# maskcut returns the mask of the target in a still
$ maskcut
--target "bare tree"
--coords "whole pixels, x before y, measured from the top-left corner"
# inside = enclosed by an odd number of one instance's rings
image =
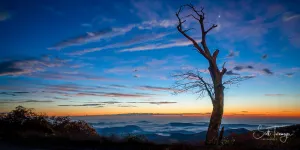
[[[208,61],[209,65],[208,70],[210,74],[210,80],[203,78],[198,70],[194,71],[190,71],[173,75],[179,79],[175,83],[176,93],[180,93],[195,90],[194,92],[200,96],[208,95],[211,100],[213,107],[212,111],[209,125],[206,137],[206,144],[210,145],[214,145],[218,144],[218,141],[223,138],[218,137],[219,128],[222,120],[224,104],[224,84],[235,84],[243,80],[251,78],[251,76],[240,76],[232,78],[227,81],[223,82],[223,77],[227,71],[224,63],[221,70],[219,68],[217,64],[217,58],[219,53],[218,49],[211,53],[206,43],[206,35],[212,30],[218,26],[215,24],[211,25],[207,30],[204,24],[205,17],[204,8],[198,10],[191,4],[187,4],[180,7],[176,14],[178,21],[177,30],[185,37],[189,40],[200,54]],[[192,18],[196,20],[200,24],[202,40],[201,38],[201,45],[198,44],[197,41],[187,34],[187,32],[194,28],[183,29],[183,25],[186,21],[185,18]],[[193,12],[185,17],[180,17],[180,14],[184,8],[188,8]]]

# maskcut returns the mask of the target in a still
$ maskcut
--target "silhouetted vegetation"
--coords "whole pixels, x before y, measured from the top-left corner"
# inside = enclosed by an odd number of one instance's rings
[[[4,137],[18,137],[39,136],[43,136],[70,137],[74,138],[79,137],[87,137],[98,136],[96,130],[87,123],[83,121],[72,121],[70,117],[58,117],[56,116],[50,117],[44,114],[39,114],[34,112],[33,109],[29,109],[21,106],[19,106],[10,112],[6,114],[2,114],[0,118],[0,135]]]
[[[150,142],[146,137],[147,136],[130,134],[122,138],[113,135],[109,137],[103,137],[97,134],[96,130],[86,122],[82,121],[75,121],[68,117],[50,117],[44,114],[35,113],[32,109],[25,108],[20,105],[9,113],[0,115],[0,149],[30,149],[34,148],[45,149],[98,149],[112,150],[119,149],[131,150],[135,149],[156,150],[192,150],[199,149],[203,150],[210,149],[221,149],[225,150],[240,149],[254,150],[277,149],[298,149],[300,146],[300,125],[295,125],[276,129],[276,131],[284,133],[293,133],[293,136],[289,138],[287,142],[283,143],[278,140],[271,141],[254,139],[251,131],[245,134],[237,134],[233,133],[228,136],[223,138],[220,145],[216,146],[205,146],[204,141],[192,144],[190,143],[180,143],[158,144]]]

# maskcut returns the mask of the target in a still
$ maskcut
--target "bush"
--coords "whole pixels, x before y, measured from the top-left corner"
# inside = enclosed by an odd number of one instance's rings
[[[141,143],[148,142],[148,138],[147,140],[146,136],[142,135],[128,134],[124,137],[124,140],[128,142],[132,142]]]
[[[93,128],[87,123],[83,121],[73,121],[68,117],[49,117],[44,114],[38,114],[33,111],[33,109],[29,109],[22,106],[19,106],[10,112],[6,114],[2,114],[0,117],[0,134],[2,137],[21,136],[29,136],[33,135],[46,136],[63,136],[72,137],[76,136],[79,137],[98,136],[95,129]]]
[[[80,136],[97,136],[97,134],[96,130],[89,125],[89,124],[84,121],[81,120],[77,121],[71,121],[70,117],[51,117],[50,120],[51,120],[53,129],[57,132],[55,133],[58,134],[65,136],[65,135]]]

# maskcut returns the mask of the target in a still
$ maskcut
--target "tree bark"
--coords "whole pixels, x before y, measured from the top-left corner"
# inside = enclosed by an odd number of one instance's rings
[[[217,145],[218,143],[219,136],[218,136],[220,125],[222,120],[224,104],[224,88],[222,84],[222,77],[218,76],[215,79],[215,98],[213,101],[213,110],[211,116],[209,125],[208,130],[206,136],[206,142],[204,142],[208,145]]]

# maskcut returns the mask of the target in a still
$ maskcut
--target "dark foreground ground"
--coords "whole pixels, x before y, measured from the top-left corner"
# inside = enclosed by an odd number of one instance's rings
[[[234,150],[264,150],[268,149],[281,150],[300,150],[300,125],[294,125],[292,126],[277,128],[275,132],[278,133],[290,133],[294,135],[288,137],[286,141],[283,143],[286,137],[283,135],[279,135],[273,136],[274,130],[270,130],[269,135],[265,130],[265,136],[259,139],[253,138],[253,131],[245,134],[233,134],[227,137],[223,140],[221,145],[216,147],[209,146],[205,146],[202,142],[191,144],[184,143],[164,144],[157,144],[149,142],[146,140],[141,140],[137,138],[129,138],[125,140],[119,140],[111,138],[105,138],[101,137],[85,139],[65,137],[42,137],[38,136],[22,137],[17,137],[1,138],[0,143],[0,150],[11,150],[23,149],[28,150],[47,149],[55,149],[90,150],[120,150],[118,149],[127,150],[202,150],[211,149]],[[260,134],[261,136],[264,132],[255,132]]]

